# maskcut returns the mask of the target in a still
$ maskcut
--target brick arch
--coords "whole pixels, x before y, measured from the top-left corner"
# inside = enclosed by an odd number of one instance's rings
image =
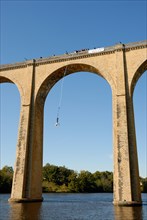
[[[0,83],[15,83],[13,81],[5,77],[1,76],[0,79]]]
[[[20,97],[20,102],[23,96],[24,98],[24,94],[23,90],[20,85],[19,82],[16,81],[16,80],[8,78],[9,77],[0,76],[0,83],[11,83],[15,85],[19,93]]]
[[[131,82],[131,88],[130,86],[131,92],[131,96],[133,96],[134,90],[137,83],[139,79],[142,75],[147,69],[147,60],[145,60],[139,67],[136,71]]]
[[[37,93],[36,100],[39,105],[41,103],[43,106],[45,101],[45,100],[50,90],[59,80],[63,78],[65,70],[66,68],[66,76],[77,72],[88,72],[99,75],[100,76],[105,79],[108,83],[111,89],[112,89],[112,80],[109,74],[109,78],[108,75],[106,76],[98,71],[98,69],[93,66],[86,64],[78,63],[74,63],[76,64],[71,64],[65,65],[59,68],[50,74],[42,83]]]

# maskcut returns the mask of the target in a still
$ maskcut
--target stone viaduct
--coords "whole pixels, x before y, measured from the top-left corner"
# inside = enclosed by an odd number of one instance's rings
[[[133,94],[134,88],[139,78],[147,69],[147,41],[142,41],[138,42],[126,44],[118,44],[98,50],[88,51],[80,51],[73,53],[39,59],[30,60],[13,64],[0,65],[0,83],[8,82],[15,84],[19,91],[21,99],[20,124],[19,126],[16,159],[11,197],[8,201],[17,202],[29,202],[42,201],[42,167],[43,135],[43,126],[44,104],[47,96],[51,89],[64,75],[65,68],[67,67],[66,75],[81,71],[94,73],[104,78],[110,85],[112,92],[113,120],[113,143],[114,165],[114,199],[113,203],[116,205],[141,205],[141,198],[139,176],[137,152],[134,118],[133,105]]]

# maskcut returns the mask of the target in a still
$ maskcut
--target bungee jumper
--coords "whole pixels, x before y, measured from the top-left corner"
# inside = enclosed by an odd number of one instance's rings
[[[55,126],[58,127],[56,126],[60,126],[59,119],[57,116]]]

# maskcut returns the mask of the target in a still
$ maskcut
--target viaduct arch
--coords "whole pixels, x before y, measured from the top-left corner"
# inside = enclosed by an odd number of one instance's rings
[[[48,93],[55,83],[63,77],[65,68],[67,67],[67,75],[76,72],[85,71],[97,74],[104,78],[110,85],[112,92],[113,118],[113,143],[114,165],[114,199],[113,203],[116,205],[141,205],[141,197],[138,164],[135,129],[134,118],[133,103],[132,99],[134,88],[140,76],[147,68],[147,41],[140,42],[125,44],[117,44],[113,46],[91,51],[80,51],[76,53],[64,54],[65,55],[51,57],[4,65],[0,65],[0,82],[11,82],[16,84],[20,93],[21,101],[20,121],[18,135],[17,150],[11,197],[8,201],[15,202],[29,202],[42,201],[42,157],[43,135],[43,114],[45,100]]]

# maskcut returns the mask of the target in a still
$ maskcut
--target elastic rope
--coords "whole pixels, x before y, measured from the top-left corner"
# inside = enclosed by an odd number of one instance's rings
[[[60,93],[60,97],[58,106],[57,115],[57,119],[59,119],[59,115],[61,107],[63,95],[63,90],[64,78],[66,74],[67,70],[67,66],[66,66],[63,77],[61,83]]]

